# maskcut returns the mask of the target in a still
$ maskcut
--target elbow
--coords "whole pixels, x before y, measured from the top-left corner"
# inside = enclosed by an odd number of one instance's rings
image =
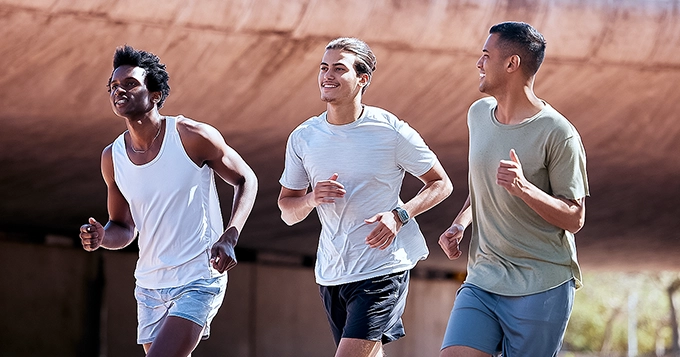
[[[282,221],[285,223],[289,226],[291,226],[299,222],[300,222],[300,220],[295,218],[294,216],[287,214],[282,210],[281,217]]]
[[[447,175],[444,182],[444,186],[443,193],[444,197],[442,198],[446,198],[452,194],[454,190],[454,186],[452,182],[448,176]]]
[[[578,233],[583,227],[585,223],[585,218],[583,217],[579,217],[579,218],[576,222],[572,222],[574,223],[565,229],[568,230],[568,231],[574,234]]]
[[[278,206],[281,212],[281,220],[289,226],[291,226],[299,222],[301,220],[296,219],[295,216],[285,209],[281,203],[281,200],[278,201]]]

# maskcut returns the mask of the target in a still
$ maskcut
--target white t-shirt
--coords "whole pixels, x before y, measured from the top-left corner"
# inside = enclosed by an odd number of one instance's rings
[[[130,161],[125,148],[124,133],[113,142],[112,151],[115,181],[121,192],[129,204],[132,217],[139,234],[139,257],[135,272],[136,284],[144,288],[157,289],[181,286],[200,278],[209,278],[222,275],[212,268],[209,261],[211,246],[222,236],[223,224],[215,183],[214,171],[206,165],[198,167],[186,153],[176,128],[176,117],[166,117],[166,130],[159,154],[147,164],[136,165]]]
[[[423,236],[415,219],[403,226],[392,244],[384,250],[369,247],[364,240],[377,224],[367,224],[363,221],[381,212],[388,212],[403,203],[399,196],[405,171],[417,177],[423,175],[435,165],[436,157],[415,130],[392,114],[380,108],[366,106],[362,116],[354,122],[344,125],[332,125],[327,122],[325,112],[302,123],[289,136],[286,151],[285,168],[280,180],[282,186],[292,190],[301,190],[316,186],[317,182],[329,179],[335,172],[339,175],[337,181],[344,185],[347,192],[343,199],[336,199],[335,203],[318,205],[316,210],[322,225],[315,269],[317,284],[329,286],[358,281],[413,268],[419,260],[426,258],[429,253]]]

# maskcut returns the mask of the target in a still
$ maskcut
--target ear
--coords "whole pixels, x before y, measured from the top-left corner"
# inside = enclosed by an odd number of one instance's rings
[[[364,73],[359,75],[360,80],[359,83],[360,86],[363,87],[367,86],[370,81],[370,76],[366,73]]]
[[[521,60],[520,56],[515,54],[515,55],[510,56],[510,58],[508,59],[506,71],[510,73],[514,72],[518,70],[520,66]]]

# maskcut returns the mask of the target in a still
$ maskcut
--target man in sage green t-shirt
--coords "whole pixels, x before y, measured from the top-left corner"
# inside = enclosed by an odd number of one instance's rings
[[[466,280],[458,292],[443,341],[441,356],[487,356],[502,353],[503,357],[556,356],[560,348],[573,303],[574,291],[581,286],[581,275],[576,256],[574,234],[583,227],[585,214],[585,198],[589,193],[587,181],[585,152],[578,132],[566,118],[533,93],[533,82],[545,54],[545,41],[542,35],[527,23],[505,22],[492,27],[477,65],[480,72],[479,90],[489,96],[474,102],[468,111],[469,143],[469,196],[450,228],[441,235],[439,244],[450,259],[457,259],[461,254],[459,244],[467,225],[472,228]]]

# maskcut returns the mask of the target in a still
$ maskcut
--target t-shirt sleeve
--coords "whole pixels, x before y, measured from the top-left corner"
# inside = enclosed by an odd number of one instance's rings
[[[433,167],[437,160],[436,156],[430,149],[417,131],[408,125],[406,122],[400,121],[397,127],[398,136],[397,134],[396,157],[397,165],[401,167],[406,171],[415,176],[418,177],[426,173]]]
[[[285,168],[279,181],[282,186],[292,190],[300,190],[308,188],[310,181],[306,171],[304,168],[302,158],[296,149],[296,132],[293,132],[289,137],[286,144],[285,161]]]
[[[585,197],[589,195],[589,190],[586,167],[586,158],[585,151],[580,137],[577,133],[573,133],[553,146],[552,159],[548,167],[551,187],[553,195],[560,196],[570,199],[577,199]]]

